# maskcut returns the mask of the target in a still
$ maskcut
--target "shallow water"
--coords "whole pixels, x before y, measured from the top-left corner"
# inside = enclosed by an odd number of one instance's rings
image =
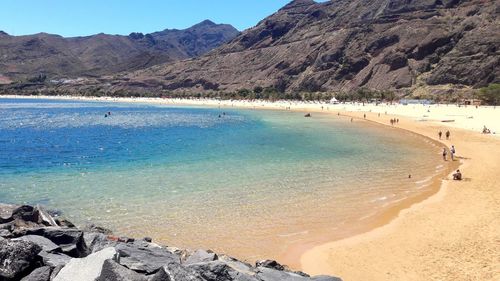
[[[309,242],[320,233],[340,236],[366,226],[372,219],[393,205],[417,195],[429,188],[432,178],[445,168],[435,164],[440,149],[421,136],[360,121],[352,122],[345,118],[316,114],[311,118],[302,118],[303,114],[291,112],[160,106],[120,103],[0,99],[0,202],[43,204],[62,211],[76,224],[84,224],[88,221],[110,227],[118,233],[133,236],[150,236],[168,245],[195,248],[210,248],[250,260],[281,255],[290,245]],[[103,117],[110,110],[111,116]]]

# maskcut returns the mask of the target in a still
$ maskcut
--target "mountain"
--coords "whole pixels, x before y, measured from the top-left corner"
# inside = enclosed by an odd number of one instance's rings
[[[442,85],[451,84],[477,87],[499,81],[500,67],[500,54],[499,1],[460,0],[337,0],[321,3],[310,0],[295,0],[224,45],[198,58],[160,65],[130,73],[107,90],[151,88],[164,91],[230,91],[246,88],[251,89],[256,86],[273,87],[281,91],[305,91],[350,90],[362,87],[377,89],[399,89],[427,85]]]
[[[131,71],[163,63],[168,63],[201,55],[229,41],[240,33],[233,27],[225,24],[216,24],[207,20],[183,30],[169,29],[149,34],[132,33],[128,36],[100,34],[83,37],[65,38],[60,36],[43,33],[25,36],[11,36],[4,32],[0,32],[0,79],[16,80],[42,76],[52,78],[68,78],[82,76],[94,77],[104,75],[109,75],[125,71]]]

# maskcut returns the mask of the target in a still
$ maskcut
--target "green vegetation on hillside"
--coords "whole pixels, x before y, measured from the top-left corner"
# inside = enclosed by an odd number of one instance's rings
[[[480,89],[479,92],[479,96],[486,104],[493,105],[499,105],[500,101],[500,84],[496,84],[494,83]]]

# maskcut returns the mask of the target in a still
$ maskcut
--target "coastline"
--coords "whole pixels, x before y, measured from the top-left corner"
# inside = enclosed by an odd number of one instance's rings
[[[449,235],[443,235],[441,243],[431,243],[435,236],[428,233],[429,230],[435,230],[439,233],[453,232],[453,225],[436,226],[435,222],[440,221],[443,214],[443,208],[460,209],[465,208],[468,202],[463,200],[454,204],[450,204],[450,196],[457,196],[457,190],[450,191],[450,185],[468,188],[479,185],[481,181],[471,168],[474,159],[489,155],[488,168],[498,168],[498,163],[490,161],[498,156],[494,149],[498,147],[499,141],[495,136],[484,136],[464,129],[477,129],[478,124],[473,128],[468,124],[462,124],[464,128],[452,128],[452,139],[459,150],[458,155],[468,159],[462,159],[462,167],[466,180],[459,182],[439,181],[433,193],[403,206],[399,206],[367,232],[343,240],[330,242],[319,246],[313,245],[313,249],[301,249],[297,251],[301,256],[300,260],[302,270],[314,274],[334,274],[349,280],[400,280],[409,278],[413,280],[428,279],[429,275],[422,274],[424,271],[438,279],[459,278],[454,275],[446,275],[430,271],[430,269],[441,271],[435,263],[433,268],[419,269],[423,264],[420,257],[407,252],[404,248],[419,245],[418,240],[422,237],[427,237],[428,248],[422,247],[421,252],[425,254],[425,250],[440,249],[441,244],[446,245]],[[289,105],[293,111],[308,112],[335,113],[340,112],[343,116],[364,119],[363,114],[367,114],[366,121],[371,121],[387,126],[387,119],[396,117],[402,120],[398,127],[434,140],[437,130],[448,128],[449,124],[438,124],[435,116],[431,116],[424,122],[415,121],[413,113],[408,112],[406,117],[397,110],[397,106],[363,106],[359,104],[349,105],[310,104],[294,102],[279,102],[275,103],[263,102],[239,102],[208,100],[180,100],[139,98],[135,99],[123,98],[37,97],[23,97],[26,98],[43,98],[100,101],[109,101],[132,102],[177,105],[214,106],[242,108],[284,110]],[[490,153],[478,155],[474,153],[478,146],[469,143],[465,138],[479,142],[488,142]],[[486,271],[472,267],[482,277],[489,277],[488,272],[495,271],[490,268]],[[499,238],[493,233],[497,232],[493,223],[492,234],[489,241],[493,242]],[[405,229],[407,225],[414,226],[413,235],[409,236]],[[449,260],[445,257],[432,256],[433,261]],[[473,204],[469,204],[469,208],[477,207],[485,200],[481,200]],[[388,115],[383,114],[379,117],[375,110],[389,111]],[[493,205],[489,215],[494,215],[498,212]],[[451,260],[450,264],[461,261],[462,256]],[[417,239],[410,245],[405,239]],[[496,178],[492,173],[481,176]],[[435,213],[431,211],[440,207],[440,212]],[[498,196],[494,190],[488,189],[493,192],[492,197]],[[451,142],[440,142],[449,147]],[[19,96],[3,96],[9,98],[19,98]],[[494,188],[494,181],[487,186]],[[463,230],[460,224],[454,228]],[[427,222],[422,224],[422,215]],[[407,263],[402,264],[404,260],[413,260]],[[457,136],[463,140],[455,142]],[[454,127],[461,127],[453,122]],[[448,256],[451,252],[444,251]],[[485,263],[490,266],[495,263]]]
[[[460,148],[461,170],[466,177],[459,183],[448,179],[443,180],[437,193],[398,212],[396,218],[381,226],[364,233],[336,241],[329,242],[306,251],[301,258],[301,269],[311,273],[335,273],[347,280],[499,280],[500,270],[495,267],[498,257],[494,254],[499,252],[499,205],[494,203],[498,198],[498,192],[495,188],[495,181],[499,178],[494,171],[500,167],[499,158],[500,141],[496,137],[462,129],[453,129],[452,140],[440,142],[448,147],[452,144]],[[401,127],[437,141],[435,135],[440,128],[437,124],[421,124],[403,117]],[[367,119],[377,122],[375,115],[367,113]]]

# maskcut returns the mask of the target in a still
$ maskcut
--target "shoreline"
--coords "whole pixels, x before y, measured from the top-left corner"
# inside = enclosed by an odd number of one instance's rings
[[[368,269],[359,270],[360,263],[355,266],[356,262],[346,256],[343,262],[352,264],[352,266],[339,271],[331,263],[331,258],[339,260],[338,249],[347,249],[351,252],[355,252],[352,245],[362,245],[363,242],[398,231],[398,225],[403,221],[408,220],[408,215],[425,210],[429,205],[440,203],[447,198],[450,181],[436,179],[430,192],[424,192],[409,202],[405,202],[396,206],[389,211],[384,211],[385,215],[375,223],[365,232],[351,236],[345,239],[321,243],[295,251],[289,262],[299,257],[300,264],[290,264],[294,267],[300,265],[301,269],[309,273],[318,274],[333,274],[344,277],[348,280],[363,280],[357,278],[370,277],[374,280],[387,280],[387,276],[373,278],[373,275],[346,276],[348,273],[368,271]],[[213,106],[253,109],[262,109],[285,110],[288,104],[292,111],[334,114],[340,112],[345,117],[351,117],[365,121],[374,122],[381,125],[390,126],[386,123],[381,121],[376,112],[371,112],[374,105],[363,106],[355,104],[341,104],[337,105],[321,104],[310,104],[298,102],[281,102],[273,103],[260,101],[254,102],[203,100],[181,100],[141,98],[102,98],[80,97],[66,97],[56,96],[52,97],[38,96],[2,96],[6,98],[32,98],[70,100],[103,101],[131,102],[170,105]],[[420,135],[441,145],[448,147],[451,143],[437,140],[434,136],[436,127],[450,128],[450,124],[436,124],[437,120],[424,120],[430,122],[421,122],[413,120],[411,116],[398,115],[391,112],[389,115],[383,115],[384,119],[397,117],[401,119],[401,125],[395,127]],[[459,134],[472,134],[477,137],[488,138],[498,145],[498,139],[464,130],[469,128],[451,128],[453,130],[452,141],[456,134],[454,130],[458,130]],[[470,166],[469,159],[463,159],[459,162],[466,178]],[[377,109],[387,110],[397,106],[381,105]],[[468,145],[461,143],[457,148],[462,151]],[[454,171],[456,166],[446,170],[445,175],[449,175],[450,170]],[[412,280],[416,278],[423,278],[423,276],[413,275]],[[333,108],[327,111],[319,107]],[[366,121],[361,115],[367,114]],[[399,278],[409,277],[403,274]],[[385,251],[380,247],[386,254],[391,251]],[[460,184],[467,182],[463,180]]]

